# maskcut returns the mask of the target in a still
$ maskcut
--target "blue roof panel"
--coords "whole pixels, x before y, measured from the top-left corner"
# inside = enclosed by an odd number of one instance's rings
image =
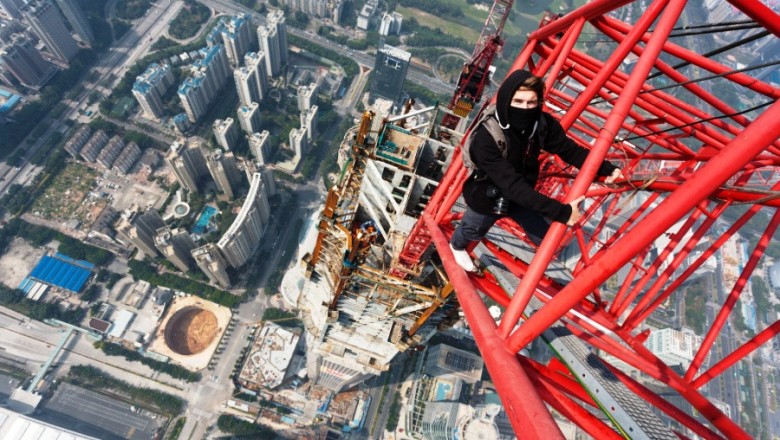
[[[84,286],[91,275],[91,271],[82,266],[94,266],[90,263],[82,261],[72,260],[74,259],[58,254],[57,258],[49,256],[44,256],[30,273],[29,277],[42,282],[78,293]]]

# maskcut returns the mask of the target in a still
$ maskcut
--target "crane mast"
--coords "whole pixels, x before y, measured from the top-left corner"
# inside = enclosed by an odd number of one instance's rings
[[[502,49],[504,41],[501,35],[509,13],[513,4],[513,0],[495,0],[484,24],[481,34],[469,61],[465,63],[459,77],[457,87],[448,106],[454,114],[446,114],[441,124],[450,129],[455,129],[462,118],[466,118],[479,102],[491,76],[491,68],[495,55]]]

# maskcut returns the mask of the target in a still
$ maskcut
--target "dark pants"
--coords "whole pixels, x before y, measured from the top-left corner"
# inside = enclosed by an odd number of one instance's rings
[[[487,233],[494,223],[503,216],[493,214],[485,215],[478,213],[467,207],[459,224],[454,233],[450,242],[453,248],[457,250],[464,250],[471,242],[481,240]],[[516,204],[510,204],[507,216],[511,218],[523,228],[531,241],[537,245],[540,244],[546,233],[549,228],[549,224],[545,218],[537,212],[532,210],[523,208]]]

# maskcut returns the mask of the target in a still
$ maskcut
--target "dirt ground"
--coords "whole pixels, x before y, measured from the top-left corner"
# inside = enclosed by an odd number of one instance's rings
[[[204,350],[210,345],[217,333],[218,328],[216,316],[210,311],[202,309],[186,309],[176,314],[182,313],[182,316],[174,316],[168,324],[166,331],[166,338],[171,349],[180,354],[187,355],[199,353]]]
[[[25,241],[17,237],[13,239],[7,250],[0,258],[0,282],[11,288],[16,288],[35,266],[40,258],[46,253],[47,249],[43,248],[35,248]]]

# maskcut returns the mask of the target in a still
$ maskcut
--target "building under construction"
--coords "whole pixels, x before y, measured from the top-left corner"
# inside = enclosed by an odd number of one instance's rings
[[[442,109],[429,107],[391,119],[378,117],[367,111],[352,136],[347,136],[345,145],[351,152],[338,183],[329,193],[318,227],[319,234],[315,247],[305,259],[307,264],[306,279],[298,304],[307,329],[308,373],[315,383],[336,392],[385,371],[396,354],[422,342],[447,318],[447,313],[457,309],[446,305],[452,291],[434,264],[411,275],[411,281],[388,275],[387,270],[393,263],[393,256],[398,254],[448,166],[455,150],[453,132],[442,137],[453,142],[437,141],[439,126],[434,123]]]

